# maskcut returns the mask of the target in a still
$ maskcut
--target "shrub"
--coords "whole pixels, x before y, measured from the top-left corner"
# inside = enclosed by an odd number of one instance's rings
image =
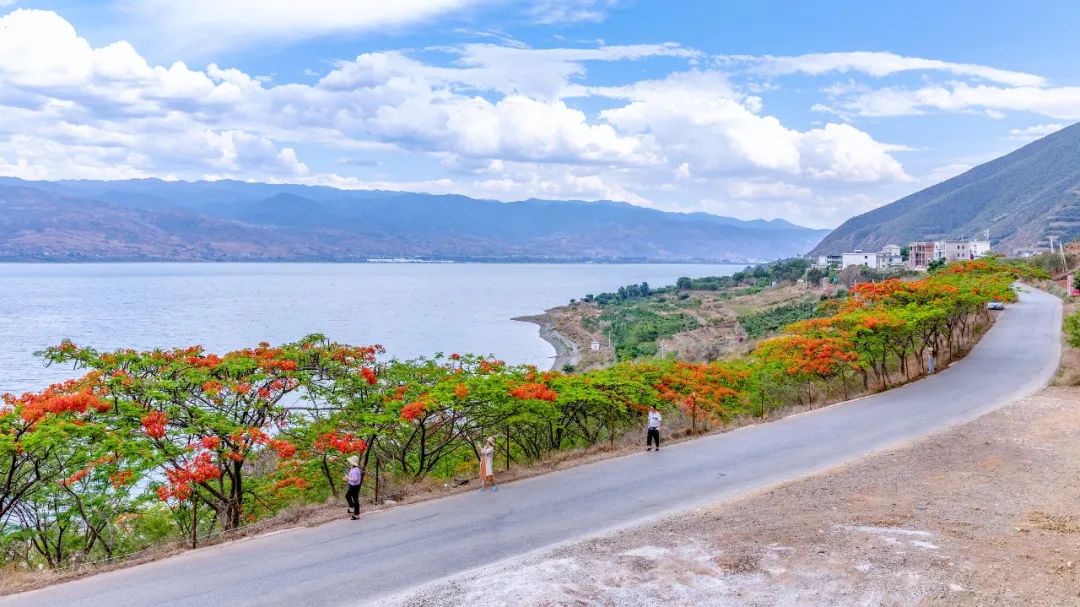
[[[1080,311],[1077,311],[1065,318],[1064,325],[1064,331],[1067,343],[1074,348],[1080,348]]]

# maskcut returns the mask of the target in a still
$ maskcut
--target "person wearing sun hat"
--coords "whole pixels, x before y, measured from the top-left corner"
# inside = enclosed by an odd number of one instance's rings
[[[497,491],[498,487],[494,482],[494,467],[495,437],[488,437],[485,446],[480,449],[480,463],[481,491],[485,491],[489,486],[492,491]]]
[[[351,520],[357,520],[359,514],[360,502],[359,491],[360,491],[362,475],[359,466],[359,457],[356,455],[352,455],[347,460],[350,465],[350,470],[344,477],[347,487],[345,498],[351,511]]]

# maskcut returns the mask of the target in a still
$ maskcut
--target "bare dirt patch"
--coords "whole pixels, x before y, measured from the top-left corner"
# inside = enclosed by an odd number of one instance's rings
[[[1080,388],[1050,388],[1041,393],[971,422],[840,468],[733,501],[514,560],[429,586],[398,600],[405,605],[769,605],[1080,605]]]

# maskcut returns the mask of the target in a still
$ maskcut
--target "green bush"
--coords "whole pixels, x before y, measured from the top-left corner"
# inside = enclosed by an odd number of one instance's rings
[[[794,322],[811,318],[818,316],[818,303],[813,301],[806,301],[778,306],[770,309],[740,316],[738,319],[749,338],[754,339],[777,333],[782,328]]]
[[[605,332],[613,342],[618,360],[631,360],[639,357],[656,355],[658,349],[657,340],[697,328],[699,324],[695,318],[684,313],[670,314],[659,314],[643,305],[625,306],[610,306],[599,319],[606,324]]]
[[[1065,318],[1064,325],[1064,330],[1067,343],[1073,347],[1080,348],[1080,311],[1077,311]]]

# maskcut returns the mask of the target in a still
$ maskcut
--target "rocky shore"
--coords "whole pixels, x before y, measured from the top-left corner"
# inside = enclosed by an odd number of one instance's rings
[[[551,369],[561,370],[568,365],[577,366],[581,360],[580,348],[571,340],[562,335],[556,328],[551,318],[546,314],[524,316],[513,318],[513,320],[532,323],[539,326],[539,336],[554,347],[556,355]]]

